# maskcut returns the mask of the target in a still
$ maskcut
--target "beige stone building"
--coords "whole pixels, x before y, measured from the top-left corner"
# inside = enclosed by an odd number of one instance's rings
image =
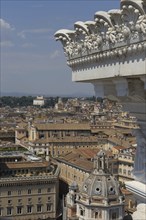
[[[107,145],[107,135],[103,134],[100,134],[100,137],[94,136],[85,137],[83,136],[79,137],[74,137],[56,138],[51,138],[47,140],[45,139],[41,139],[34,141],[29,142],[29,149],[33,151],[34,153],[38,155],[42,155],[47,156],[45,155],[50,155],[54,157],[58,156],[62,154],[68,153],[74,149],[82,148],[83,149],[98,149],[100,146],[104,146],[103,147]]]
[[[123,152],[118,155],[119,168],[118,172],[119,176],[119,180],[123,182],[130,180],[133,180],[134,178],[132,172],[134,168],[134,156],[135,158],[134,154],[127,152],[128,153],[124,153]]]
[[[109,135],[108,136],[109,125],[101,124],[94,126],[89,125],[91,124],[85,123],[58,123],[54,124],[50,123],[45,123],[41,124],[39,123],[35,124],[34,122],[34,124],[23,127],[21,124],[16,130],[16,142],[17,144],[21,144],[25,147],[39,155],[44,155],[58,156],[63,153],[67,153],[74,148],[90,148],[95,149],[101,146],[105,149],[109,149],[108,139]]]
[[[95,149],[76,149],[69,153],[61,156],[57,158],[56,159],[60,168],[60,174],[59,178],[65,182],[69,185],[75,180],[80,188],[82,185],[84,181],[89,175],[92,172],[93,168],[93,164],[94,158],[96,155],[100,150],[99,149],[93,150]],[[109,168],[110,172],[116,176],[118,176],[118,163],[117,159],[114,159],[111,153],[112,152],[106,151],[105,152],[108,157]]]
[[[43,161],[31,154],[24,154],[24,155],[16,153],[5,152],[0,154],[0,218],[9,217],[15,220],[28,220],[49,219],[56,219],[57,214],[58,200],[58,180],[59,170],[57,166],[50,163],[51,162]]]
[[[69,156],[71,151],[78,150],[80,149],[83,152],[92,150],[98,151],[99,149],[103,149],[107,151],[111,151],[112,160],[115,160],[115,165],[111,164],[110,168],[111,168],[113,173],[118,174],[119,180],[123,182],[123,181],[133,179],[132,174],[133,165],[134,161],[134,155],[126,152],[135,142],[135,137],[132,136],[131,129],[125,128],[119,128],[117,129],[110,127],[110,124],[105,122],[101,123],[93,125],[95,124],[81,123],[83,124],[75,123],[58,123],[54,124],[50,123],[46,123],[40,124],[36,123],[29,125],[28,130],[28,143],[24,141],[20,143],[25,143],[24,146],[33,152],[37,155],[45,157],[48,159],[50,155],[55,158],[60,157],[62,154],[66,156],[65,162]],[[90,174],[90,167],[92,163],[89,159],[87,161],[83,161],[83,159],[78,156],[80,154],[76,151],[79,164],[75,165],[75,160],[71,166],[67,161],[68,166],[66,166],[66,162],[60,163],[61,169],[61,176],[64,175],[63,180],[69,184],[70,184],[74,177],[78,178],[78,181],[82,183],[86,176],[86,171]],[[17,138],[19,135],[19,140],[25,139],[24,138],[24,131],[21,127],[17,129]],[[123,154],[120,154],[121,150],[125,150]],[[80,165],[84,166],[81,169]],[[74,174],[76,171],[78,175]],[[22,139],[20,137],[22,134]],[[69,171],[64,171],[67,169]]]
[[[100,122],[95,125],[87,123],[36,123],[25,125],[27,124],[22,125],[18,125],[16,132],[16,143],[19,144],[21,143],[25,147],[39,155],[46,155],[57,156],[63,153],[67,153],[74,148],[90,148],[95,149],[101,147],[105,150],[110,150],[113,146],[122,144],[122,146],[129,147],[135,141],[134,137],[129,137],[131,133],[130,129],[124,129],[120,128],[116,129],[112,127],[112,123],[106,122]]]
[[[128,148],[121,146],[116,146],[112,148],[112,152],[118,160],[118,174],[119,180],[123,182],[131,180],[135,179],[134,178],[132,172],[134,168],[134,164],[135,152],[136,151],[135,147]]]

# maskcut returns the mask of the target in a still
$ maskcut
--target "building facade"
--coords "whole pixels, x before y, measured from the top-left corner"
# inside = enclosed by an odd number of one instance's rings
[[[59,178],[65,182],[69,185],[71,185],[74,180],[75,180],[78,185],[78,186],[80,189],[82,185],[86,178],[89,176],[93,169],[94,163],[93,163],[95,155],[101,150],[99,149],[94,150],[92,149],[76,149],[74,151],[56,158],[56,162],[57,161],[60,168],[60,173]],[[118,178],[118,160],[114,158],[110,152],[106,151],[104,151],[108,160],[109,168],[108,168],[110,172],[111,173],[116,177]]]
[[[16,220],[25,220],[51,219],[56,219],[57,214],[58,202],[58,190],[59,184],[58,180],[59,172],[58,167],[53,165],[46,161],[42,161],[41,159],[36,157],[31,154],[27,155],[16,153],[5,152],[0,154],[0,219],[7,217]]]
[[[37,96],[37,98],[33,100],[33,105],[37,106],[41,106],[40,107],[45,105],[45,100],[43,96]]]

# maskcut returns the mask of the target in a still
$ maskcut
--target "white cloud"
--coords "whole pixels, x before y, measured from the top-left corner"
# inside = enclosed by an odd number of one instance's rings
[[[59,56],[60,55],[60,51],[59,50],[55,50],[50,56],[51,59],[53,59]]]
[[[4,20],[5,19],[0,18],[0,27],[1,33],[0,31],[1,36],[0,41],[0,46],[3,47],[11,47],[15,45],[12,43],[11,36],[12,32],[14,29],[14,27]]]
[[[3,19],[0,18],[0,27],[1,29],[10,30],[14,30],[14,27],[13,27],[7,22]]]
[[[26,34],[30,33],[31,34],[38,34],[49,33],[51,30],[47,28],[40,28],[38,29],[30,29],[24,30],[18,33],[18,37],[19,36],[24,39],[26,38]]]
[[[0,46],[3,47],[13,47],[15,45],[10,41],[2,41],[1,43],[0,41]]]

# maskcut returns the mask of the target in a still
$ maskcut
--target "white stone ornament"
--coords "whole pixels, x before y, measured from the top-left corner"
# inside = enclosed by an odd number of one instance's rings
[[[96,12],[94,17],[94,21],[87,21],[85,22],[79,21],[74,24],[74,31],[63,29],[55,33],[55,39],[61,41],[64,49],[64,52],[68,60],[72,60],[78,57],[80,58],[94,53],[94,54],[102,52],[96,57],[102,59],[106,57],[104,51],[105,50],[109,50],[109,48],[116,48],[119,43],[124,43],[124,46],[126,47],[128,43],[139,42],[139,40],[146,40],[146,15],[141,1],[130,1],[126,0],[121,2],[121,10],[111,10],[108,12],[100,11],[102,12]],[[107,54],[107,57],[111,57],[118,54],[120,56],[127,53],[127,49],[122,47],[123,52],[119,51],[114,51],[111,53]],[[128,44],[128,54],[133,53],[136,48],[140,51],[142,50],[141,46],[136,47],[136,44],[134,48],[129,48]],[[82,59],[82,63],[86,62],[86,59]],[[80,61],[75,64],[76,65],[80,65]],[[70,62],[68,66],[72,66]]]

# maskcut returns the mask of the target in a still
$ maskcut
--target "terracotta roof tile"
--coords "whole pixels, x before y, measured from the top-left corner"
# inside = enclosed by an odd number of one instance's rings
[[[49,123],[51,124],[34,124],[35,127],[39,130],[90,130],[90,125],[85,123],[86,124],[77,123],[73,123],[75,124],[71,123],[53,124]]]
[[[48,166],[49,164],[47,161],[45,162],[7,162],[6,165],[9,169],[17,169],[32,168],[39,168],[37,167],[41,168],[44,168]]]

